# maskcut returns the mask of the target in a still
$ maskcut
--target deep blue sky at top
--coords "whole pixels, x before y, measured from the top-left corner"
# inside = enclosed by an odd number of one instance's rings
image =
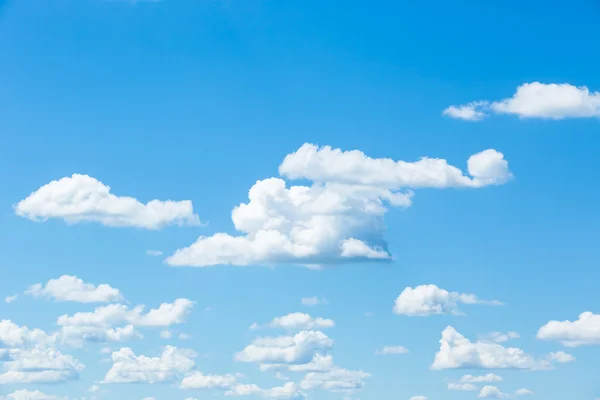
[[[405,1],[167,0],[148,2],[82,0],[22,1],[0,0],[0,213],[1,291],[7,294],[64,273],[81,275],[87,280],[111,283],[150,305],[187,295],[207,306],[254,313],[248,320],[265,320],[293,310],[301,296],[324,294],[332,303],[348,306],[337,310],[336,321],[374,311],[385,316],[373,347],[389,344],[398,335],[381,331],[403,328],[391,314],[392,301],[405,286],[427,283],[505,301],[515,307],[475,321],[460,321],[467,335],[496,330],[522,329],[530,336],[527,349],[547,350],[532,339],[536,329],[550,319],[575,319],[580,312],[600,310],[597,292],[600,226],[598,173],[599,125],[596,119],[553,121],[495,117],[477,124],[443,118],[440,112],[449,105],[511,96],[517,86],[525,82],[568,83],[600,91],[598,39],[600,35],[600,1]],[[230,209],[247,199],[247,191],[256,180],[276,176],[279,162],[305,142],[364,151],[367,155],[412,161],[422,156],[441,157],[462,168],[470,154],[492,147],[504,153],[516,178],[505,186],[480,190],[418,190],[413,207],[405,211],[391,210],[386,218],[390,248],[397,260],[391,267],[360,266],[316,272],[294,268],[278,273],[254,269],[174,270],[143,254],[148,248],[169,252],[192,243],[201,234],[232,230]],[[190,199],[207,226],[151,232],[84,225],[68,230],[60,220],[38,225],[15,216],[11,206],[45,183],[76,172],[88,174],[111,186],[114,193],[141,199]],[[546,400],[565,399],[575,385],[591,395],[598,377],[584,361],[571,367],[566,383],[548,390]],[[423,321],[432,350],[445,323]],[[372,371],[376,382],[377,363],[342,354],[340,359]],[[360,326],[339,341],[340,347],[358,341],[369,328]],[[223,317],[219,326],[229,328],[234,324]],[[235,346],[247,345],[247,337],[236,339]],[[26,311],[16,304],[13,317]],[[39,318],[51,324],[55,314]],[[287,296],[277,298],[284,283]],[[275,301],[281,301],[280,308],[268,309]],[[149,294],[163,290],[160,300]],[[387,392],[374,390],[372,399]],[[545,377],[531,377],[541,385]],[[219,339],[220,331],[206,334]],[[381,370],[379,376],[395,376]]]

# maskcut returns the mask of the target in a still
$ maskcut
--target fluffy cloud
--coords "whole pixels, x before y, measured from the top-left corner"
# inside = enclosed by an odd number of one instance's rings
[[[305,395],[301,392],[296,384],[292,382],[288,382],[282,386],[268,389],[263,389],[254,384],[243,384],[234,386],[231,390],[227,391],[225,395],[232,396],[259,396],[267,398],[282,399],[292,399],[292,400],[305,398]]]
[[[56,279],[51,279],[44,285],[40,283],[30,286],[26,293],[36,297],[48,297],[58,301],[69,301],[83,303],[105,303],[122,300],[122,296],[119,290],[114,288],[107,284],[101,284],[97,286],[85,282],[81,279],[75,276],[64,275]]]
[[[509,395],[508,394],[501,392],[499,388],[495,386],[493,386],[485,385],[481,390],[478,397],[483,398],[501,398],[506,397]]]
[[[506,369],[544,369],[550,367],[550,362],[546,360],[538,360],[527,354],[522,350],[517,348],[507,348],[497,343],[483,342],[471,342],[462,335],[457,332],[453,327],[449,326],[442,333],[442,337],[440,341],[440,349],[437,353],[431,368],[435,370],[459,368]]]
[[[235,355],[236,361],[247,362],[251,362],[267,364],[305,364],[311,361],[318,352],[331,349],[333,345],[333,340],[323,333],[319,331],[302,331],[293,336],[265,337],[255,339],[254,342]]]
[[[575,357],[570,354],[560,351],[558,352],[553,352],[549,354],[549,359],[554,361],[558,363],[567,363],[576,361]]]
[[[171,382],[181,377],[190,371],[195,365],[194,358],[198,356],[194,351],[187,349],[180,349],[171,346],[167,346],[159,357],[136,356],[130,348],[121,348],[120,350],[113,352],[111,357],[113,364],[111,368],[107,373],[102,383],[148,383]]]
[[[186,224],[195,225],[199,224],[199,217],[193,213],[192,201],[151,200],[146,205],[134,198],[117,196],[111,193],[111,188],[94,178],[87,175],[74,174],[74,175],[50,182],[28,196],[14,207],[16,214],[34,221],[44,221],[50,218],[60,218],[69,223],[76,223],[89,221],[98,222],[106,226],[135,227],[149,229],[158,229],[170,224]]]
[[[384,355],[401,354],[405,354],[409,352],[405,347],[401,346],[386,346],[381,349],[376,351],[376,355]]]
[[[9,353],[9,360],[4,362],[3,371],[0,375],[0,384],[21,384],[44,383],[56,383],[69,381],[78,379],[80,372],[84,369],[84,365],[70,355],[66,355],[53,348],[46,347],[41,344],[29,349],[12,349]]]
[[[503,379],[499,376],[492,373],[480,376],[466,375],[462,376],[457,382],[452,382],[447,384],[448,390],[467,391],[473,391],[477,390],[476,383],[485,383],[502,381]]]
[[[458,303],[467,304],[475,304],[502,305],[497,301],[487,301],[478,299],[475,295],[455,292],[449,292],[434,285],[422,285],[414,288],[408,287],[403,290],[396,300],[393,310],[396,314],[410,316],[424,316],[444,314],[462,315],[462,313],[458,308]]]
[[[293,372],[323,372],[331,370],[334,366],[333,361],[333,357],[330,355],[315,354],[310,362],[303,364],[260,364],[260,371],[279,370],[284,369]]]
[[[335,325],[334,321],[330,319],[325,319],[320,317],[314,318],[308,314],[299,312],[295,313],[291,313],[287,315],[275,318],[263,327],[293,330],[306,330],[330,328],[334,327]],[[256,323],[251,326],[251,329],[257,329],[262,327]]]
[[[339,392],[347,394],[351,394],[357,390],[361,390],[364,386],[364,379],[370,377],[370,374],[362,371],[353,371],[337,367],[334,367],[328,371],[322,372],[308,372],[300,384],[302,389],[307,390],[319,389],[334,392]]]
[[[528,389],[524,388],[520,389],[518,389],[515,393],[515,395],[519,396],[522,395],[533,395],[534,393],[534,392]]]
[[[9,320],[2,320],[0,323],[0,347],[6,347],[11,348],[41,344],[49,344],[54,343],[56,339],[56,335],[50,335],[39,329],[30,329],[25,326],[20,326]]]
[[[519,333],[511,331],[511,332],[504,333],[500,332],[494,332],[488,335],[483,336],[482,340],[493,341],[491,342],[499,343],[503,343],[508,341],[512,339],[516,339],[520,338],[520,337]]]
[[[163,303],[156,309],[152,309],[144,314],[144,306],[138,306],[132,309],[122,304],[112,304],[96,308],[93,312],[80,312],[71,316],[65,315],[58,318],[57,324],[61,326],[61,338],[64,342],[79,346],[84,342],[117,342],[129,340],[141,336],[134,327],[165,327],[183,323],[193,307],[194,303],[186,299],[178,299],[171,303]],[[122,324],[123,326],[114,328],[118,324]]]
[[[232,387],[236,381],[236,376],[230,374],[222,375],[206,375],[201,372],[196,371],[187,375],[183,380],[180,387],[186,389],[227,389]]]
[[[595,345],[600,344],[600,314],[594,314],[590,312],[585,312],[580,314],[578,320],[574,321],[550,321],[539,329],[537,334],[537,338],[543,340],[549,340],[558,341],[568,347],[575,347],[585,345]]]
[[[14,392],[5,396],[0,396],[0,400],[59,400],[62,399],[56,396],[48,395],[44,393],[39,391],[18,390]]]
[[[600,92],[592,92],[585,86],[577,87],[566,83],[560,84],[546,84],[538,82],[524,84],[518,87],[515,94],[511,97],[496,102],[480,101],[457,106],[453,105],[443,111],[444,115],[454,118],[473,121],[480,120],[492,113],[517,115],[522,118],[538,118],[558,120],[568,118],[581,118],[600,117]]]
[[[430,187],[438,188],[459,187],[475,188],[506,183],[511,176],[503,154],[491,149],[471,156],[467,163],[468,175],[442,159],[423,158],[415,162],[409,162],[370,158],[360,151],[346,151],[306,144],[297,151],[286,156],[279,169],[281,175],[289,179],[307,179],[314,182],[309,186],[288,186],[284,179],[272,178],[259,181],[249,190],[249,201],[236,207],[232,213],[233,226],[243,234],[236,236],[222,233],[200,238],[191,246],[178,250],[165,261],[170,265],[204,267],[216,265],[243,265],[291,263],[311,266],[363,260],[386,261],[391,259],[384,236],[385,226],[383,218],[389,207],[410,207],[413,192],[409,188]]]

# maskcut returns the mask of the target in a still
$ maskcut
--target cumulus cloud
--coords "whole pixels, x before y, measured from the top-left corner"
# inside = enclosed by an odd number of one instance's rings
[[[263,326],[256,324],[251,325],[251,329],[258,329],[262,327],[271,328],[276,328],[290,330],[306,330],[330,328],[334,327],[335,325],[334,321],[330,319],[325,319],[320,317],[314,318],[306,313],[295,312],[284,316],[274,318],[271,322]]]
[[[495,386],[485,385],[481,390],[478,397],[481,398],[501,398],[508,397],[508,394],[501,392],[499,388]]]
[[[315,355],[321,351],[330,350],[333,345],[333,340],[323,333],[319,331],[302,331],[293,336],[265,337],[257,338],[248,346],[235,355],[236,361],[269,364],[305,364],[311,361]]]
[[[36,345],[35,347],[27,349],[11,349],[8,354],[9,358],[3,365],[3,370],[0,374],[0,384],[22,384],[45,383],[58,383],[79,379],[79,373],[86,367],[70,355],[66,355],[53,348],[40,345]]]
[[[171,382],[182,377],[191,370],[195,365],[194,358],[198,356],[194,351],[187,349],[181,349],[170,346],[166,346],[162,354],[158,357],[136,356],[132,349],[128,348],[121,348],[120,350],[113,352],[111,357],[113,364],[111,368],[107,373],[102,383],[108,384],[113,383],[150,383]]]
[[[576,347],[584,345],[596,345],[600,344],[600,314],[594,314],[591,312],[585,312],[580,314],[578,320],[574,321],[564,320],[566,321],[550,321],[539,329],[537,335],[537,339],[546,340],[558,341],[568,347]]]
[[[485,341],[485,340],[499,343],[503,343],[513,339],[517,339],[521,337],[520,336],[518,332],[511,331],[506,333],[498,332],[494,332],[490,334],[482,336],[482,340]]]
[[[449,326],[442,332],[442,337],[440,341],[440,349],[436,354],[431,369],[437,370],[461,368],[486,369],[521,369],[525,370],[542,369],[546,369],[551,366],[550,362],[546,360],[539,360],[527,354],[522,350],[518,348],[508,348],[496,343],[484,342],[472,342],[459,333],[453,327]]]
[[[495,301],[480,300],[475,295],[471,294],[452,292],[442,289],[434,285],[421,285],[414,288],[408,287],[403,290],[396,300],[393,310],[396,314],[410,316],[425,316],[445,314],[460,315],[464,315],[458,308],[458,304],[474,304],[501,305],[502,303]]]
[[[549,359],[558,363],[567,363],[576,361],[575,357],[570,354],[561,351],[557,352],[553,352],[549,354]]]
[[[518,389],[515,393],[515,395],[519,396],[522,395],[533,395],[534,393],[534,392],[528,389],[524,388],[520,389]]]
[[[348,395],[362,389],[365,384],[364,379],[370,377],[370,374],[360,370],[356,371],[349,370],[337,367],[334,367],[328,371],[322,372],[308,372],[299,385],[305,390],[310,390],[319,389],[334,392],[340,392]]]
[[[2,320],[0,323],[0,347],[11,348],[43,344],[45,345],[54,343],[56,340],[56,335],[51,335],[40,329],[30,329],[26,326],[20,326],[10,320]]]
[[[376,355],[390,355],[401,354],[405,354],[409,352],[405,347],[401,346],[386,346],[381,349],[376,351]]]
[[[200,223],[199,218],[193,211],[192,202],[188,200],[180,201],[168,201],[152,200],[145,204],[132,197],[117,196],[111,193],[111,188],[94,178],[87,175],[74,174],[70,177],[65,177],[51,182],[41,187],[14,206],[16,214],[34,221],[45,221],[51,218],[60,218],[71,224],[83,222],[97,222],[107,226],[132,227],[151,229],[158,229],[170,224],[189,225],[196,225]]]
[[[578,87],[567,83],[559,84],[546,84],[538,82],[531,82],[519,86],[513,96],[499,101],[481,101],[473,102],[463,105],[454,105],[447,108],[443,111],[443,115],[459,119],[474,121],[480,120],[491,114],[507,114],[516,115],[522,118],[537,118],[559,120],[569,118],[583,118],[600,117],[600,92],[592,92],[585,86]]]
[[[56,279],[51,279],[44,285],[40,283],[31,286],[25,293],[37,297],[48,297],[58,301],[67,301],[83,303],[105,303],[122,300],[123,297],[119,290],[114,288],[107,284],[101,284],[97,286],[85,282],[81,279],[75,276],[64,275]]]
[[[267,398],[282,399],[291,399],[293,400],[306,398],[305,396],[294,382],[288,382],[282,386],[267,389],[263,389],[254,384],[242,384],[232,387],[232,389],[226,392],[226,396],[258,396]]]
[[[334,368],[333,357],[329,354],[324,355],[320,354],[315,354],[310,362],[303,364],[260,364],[260,371],[279,370],[287,370],[291,372],[323,372],[328,371]]]
[[[279,169],[280,175],[288,179],[306,179],[313,182],[310,186],[289,186],[282,178],[270,178],[256,182],[249,192],[249,201],[234,208],[232,218],[235,228],[242,234],[235,236],[225,233],[200,238],[190,246],[177,251],[165,261],[170,265],[202,267],[217,265],[272,265],[278,263],[291,263],[311,266],[353,261],[387,261],[391,259],[384,236],[385,230],[384,217],[389,207],[409,207],[414,193],[410,189],[425,187],[441,188],[458,187],[476,188],[506,183],[512,176],[502,153],[491,149],[472,155],[467,162],[468,175],[443,159],[423,158],[415,162],[396,161],[389,159],[374,159],[357,150],[347,151],[305,143],[299,150],[286,156]]]
[[[458,381],[454,382],[450,382],[447,386],[449,390],[464,391],[474,391],[479,388],[474,384],[483,383],[496,382],[504,380],[499,376],[491,373],[486,375],[478,376],[470,375],[470,374],[462,376]]]
[[[447,384],[447,388],[450,390],[459,391],[473,391],[477,390],[477,386],[471,383],[466,383],[452,382]]]
[[[186,389],[227,389],[232,387],[236,381],[236,376],[230,374],[222,375],[206,375],[201,372],[197,371],[187,375],[180,384],[180,387]]]
[[[49,395],[39,391],[19,390],[5,396],[0,396],[0,400],[59,400],[63,399],[66,400],[66,397],[59,398],[58,396]]]
[[[178,299],[171,303],[163,303],[157,308],[144,313],[144,306],[138,306],[132,309],[122,304],[114,304],[98,307],[92,312],[79,312],[71,316],[65,315],[59,317],[57,323],[61,328],[61,338],[63,342],[75,345],[80,345],[84,342],[120,342],[140,337],[140,333],[136,331],[135,327],[168,327],[172,325],[184,323],[194,304],[189,299]]]

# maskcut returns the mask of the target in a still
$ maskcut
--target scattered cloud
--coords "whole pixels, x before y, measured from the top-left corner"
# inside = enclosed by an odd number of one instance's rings
[[[449,390],[462,391],[474,391],[479,388],[474,384],[482,383],[497,382],[504,380],[501,377],[492,373],[487,374],[479,376],[470,375],[465,375],[461,377],[458,381],[454,382],[450,382],[447,386]]]
[[[306,313],[295,312],[284,316],[274,318],[271,322],[263,326],[256,324],[251,325],[251,329],[258,329],[262,327],[269,328],[274,328],[290,330],[307,330],[331,328],[335,326],[335,322],[330,319],[325,319],[320,317],[314,318]]]
[[[334,367],[328,371],[322,372],[308,372],[300,384],[301,388],[305,390],[310,390],[319,389],[334,392],[344,393],[348,395],[362,389],[365,385],[364,380],[372,375],[363,371],[353,371],[338,367]]]
[[[107,226],[124,227],[134,227],[148,229],[159,229],[169,224],[188,225],[198,225],[200,221],[198,216],[193,212],[192,202],[188,200],[180,201],[168,201],[152,200],[145,204],[134,198],[117,196],[111,193],[111,188],[94,178],[87,175],[74,174],[70,177],[65,177],[51,182],[41,187],[14,206],[16,214],[36,222],[45,221],[51,218],[57,218],[65,220],[69,224],[84,222],[97,222]]]
[[[510,332],[505,333],[499,332],[494,332],[490,334],[482,336],[481,340],[484,341],[489,341],[497,343],[503,343],[513,339],[517,339],[521,337],[520,336],[519,333],[512,331]]]
[[[534,392],[528,389],[524,388],[520,389],[518,389],[515,393],[516,396],[525,395],[531,395],[535,394]]]
[[[487,342],[472,342],[459,333],[453,327],[449,326],[442,333],[442,337],[440,341],[440,349],[436,354],[431,369],[437,370],[461,368],[484,369],[520,369],[529,370],[550,368],[551,364],[546,360],[539,360],[527,354],[522,350],[518,348],[510,348],[504,347],[500,344]]]
[[[15,295],[5,297],[4,301],[5,301],[6,304],[10,304],[17,300],[18,299],[18,295],[15,294]]]
[[[118,301],[124,299],[119,290],[114,288],[107,284],[101,284],[97,286],[85,282],[81,279],[75,276],[64,275],[56,279],[50,279],[46,284],[38,283],[31,286],[25,293],[35,297],[46,297],[51,298],[57,301],[66,301],[82,303],[106,303]]]
[[[163,255],[163,252],[159,250],[148,250],[147,249],[146,254],[150,256],[157,257]]]
[[[308,297],[306,298],[302,298],[301,301],[302,305],[308,306],[312,306],[323,305],[328,304],[327,300],[323,298],[315,297]]]
[[[487,385],[482,388],[480,392],[478,397],[481,398],[501,398],[508,397],[508,394],[501,392],[499,388],[495,386],[491,386]]]
[[[67,400],[67,397],[60,397],[49,395],[39,391],[18,390],[14,392],[5,396],[0,396],[0,400]]]
[[[386,346],[381,349],[376,351],[375,355],[390,355],[405,354],[409,353],[409,350],[402,346]]]
[[[332,349],[333,344],[333,340],[323,333],[319,331],[302,331],[293,336],[265,337],[257,338],[248,346],[243,350],[235,355],[235,360],[243,362],[250,362],[266,364],[305,364],[311,361],[315,355],[320,351]]]
[[[549,354],[549,358],[554,361],[558,363],[567,363],[576,361],[575,357],[570,354],[560,351],[558,352],[553,352]]]
[[[439,188],[462,187],[475,188],[506,183],[512,176],[502,153],[491,149],[472,155],[467,162],[468,175],[443,159],[423,158],[415,162],[396,161],[389,159],[373,159],[358,151],[344,151],[327,146],[321,147],[311,144],[305,144],[295,152],[286,156],[279,168],[280,175],[291,180],[302,179],[313,181],[311,186],[288,186],[284,179],[272,178],[259,181],[249,190],[249,203],[241,204],[232,211],[232,219],[236,230],[242,233],[236,237],[223,232],[200,238],[190,246],[178,250],[165,260],[170,266],[204,267],[218,265],[269,265],[286,263],[316,266],[361,260],[387,261],[391,259],[384,236],[385,230],[384,216],[389,207],[407,207],[411,205],[414,188]]]
[[[131,348],[121,348],[120,350],[113,352],[111,357],[113,364],[111,368],[107,373],[102,383],[106,384],[119,383],[151,383],[172,382],[179,379],[191,370],[195,365],[194,358],[198,356],[194,351],[187,349],[181,349],[170,346],[166,346],[162,354],[158,357],[136,356]]]
[[[414,288],[408,287],[403,290],[396,300],[393,310],[395,314],[410,316],[425,316],[446,314],[457,315],[464,315],[458,308],[458,304],[472,304],[501,305],[502,303],[495,301],[480,300],[475,295],[448,291],[440,288],[435,285],[421,285]]]
[[[443,111],[444,116],[471,121],[478,121],[492,114],[506,114],[515,115],[521,118],[536,118],[558,120],[569,118],[600,118],[600,92],[592,92],[585,86],[578,87],[567,83],[560,84],[533,82],[519,86],[513,96],[499,101],[479,101],[461,105],[452,105]]]
[[[296,400],[305,398],[305,396],[294,382],[288,382],[282,386],[268,389],[263,389],[254,384],[241,384],[233,387],[225,393],[228,396],[257,396],[276,399],[289,399]]]
[[[222,375],[206,375],[201,372],[196,371],[187,375],[181,383],[180,387],[186,389],[229,389],[236,383],[236,376],[230,374]]]
[[[558,341],[568,347],[576,347],[584,345],[596,345],[600,344],[600,314],[594,314],[591,312],[585,312],[580,314],[578,320],[574,321],[550,321],[539,329],[536,337],[541,340]]]
[[[11,349],[8,354],[8,361],[4,361],[4,371],[0,373],[0,385],[19,384],[50,383],[59,383],[79,379],[79,373],[86,367],[70,355],[66,355],[51,347],[47,347],[43,345],[36,345],[35,347],[26,349]]]

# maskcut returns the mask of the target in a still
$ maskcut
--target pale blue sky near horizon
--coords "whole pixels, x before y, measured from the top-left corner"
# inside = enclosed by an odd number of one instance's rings
[[[83,349],[59,347],[87,366],[76,380],[55,384],[0,384],[0,398],[19,389],[39,390],[50,395],[118,400],[224,398],[223,390],[180,390],[175,383],[103,384],[96,394],[87,389],[104,378],[111,365],[99,349],[130,347],[138,354],[156,358],[166,344],[195,350],[197,369],[214,374],[243,373],[239,381],[269,388],[285,383],[251,363],[236,362],[233,356],[260,335],[275,335],[277,331],[251,331],[247,327],[296,311],[334,320],[336,327],[323,331],[336,342],[332,351],[337,366],[370,373],[362,390],[348,395],[354,399],[476,399],[479,391],[448,391],[446,384],[464,375],[500,374],[505,380],[494,383],[507,394],[524,387],[533,391],[532,400],[592,400],[600,396],[599,345],[566,348],[557,342],[536,340],[536,331],[550,320],[575,320],[585,311],[600,313],[598,239],[600,235],[598,163],[600,125],[597,117],[556,120],[497,115],[475,122],[443,117],[446,106],[511,97],[526,82],[565,83],[600,91],[598,50],[600,2],[588,0],[571,2],[543,1],[338,1],[212,0],[110,1],[100,0],[0,1],[0,250],[3,254],[0,298],[20,294],[13,303],[0,302],[0,318],[54,333],[58,316],[93,310],[98,305],[35,299],[22,293],[32,284],[68,275],[120,289],[130,306],[144,304],[149,309],[182,297],[196,302],[186,323],[169,328],[193,336],[188,340],[159,338],[160,329],[143,330],[144,339],[115,344],[88,344]],[[248,201],[248,191],[256,181],[277,176],[284,157],[307,143],[363,152],[370,157],[414,161],[424,156],[444,159],[465,171],[468,157],[488,148],[503,152],[514,178],[504,184],[480,188],[416,189],[411,208],[390,208],[385,217],[385,237],[394,260],[384,264],[369,262],[343,263],[316,271],[293,265],[191,268],[167,266],[165,258],[201,237],[220,232],[236,234],[230,215],[233,208]],[[48,182],[75,174],[86,174],[111,187],[111,193],[140,200],[191,200],[202,226],[170,226],[157,230],[106,226],[94,222],[69,224],[57,218],[38,223],[16,215],[14,206]],[[492,332],[518,331],[521,337],[507,343],[539,358],[550,352],[566,351],[577,359],[547,371],[487,369],[430,370],[443,330],[450,325],[471,340]],[[413,317],[393,314],[394,301],[405,288],[425,284],[506,303],[502,306],[460,305],[466,316],[440,315]],[[378,348],[403,345],[409,354],[376,356]],[[344,394],[308,390],[308,399],[342,399]],[[327,305],[304,307],[300,299],[313,296],[327,299]],[[162,250],[162,257],[147,256],[147,250]]]

